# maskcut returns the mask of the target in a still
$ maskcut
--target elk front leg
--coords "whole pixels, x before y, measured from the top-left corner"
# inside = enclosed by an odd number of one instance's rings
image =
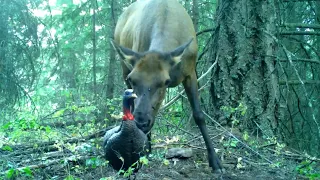
[[[215,172],[220,171],[221,173],[223,168],[217,155],[215,152],[214,148],[209,136],[205,121],[204,115],[202,111],[201,111],[199,99],[198,94],[197,80],[195,72],[191,75],[191,76],[187,77],[183,82],[184,87],[189,101],[193,112],[193,115],[195,122],[199,128],[201,132],[205,142],[206,147],[208,152],[208,156],[209,166],[212,167],[213,171]]]

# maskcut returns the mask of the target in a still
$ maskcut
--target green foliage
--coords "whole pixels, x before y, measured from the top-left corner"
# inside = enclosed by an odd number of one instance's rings
[[[246,130],[243,134],[243,139],[246,141],[248,141],[250,137],[247,131]]]
[[[34,83],[36,78],[40,64],[36,63],[36,59],[40,57],[40,46],[37,34],[37,28],[38,22],[29,9],[33,8],[40,2],[36,0],[31,2],[28,0],[18,0],[16,1],[2,1],[0,9],[0,39],[1,43],[0,58],[0,67],[1,71],[0,76],[0,112],[2,111],[6,112],[6,110],[12,111],[14,106],[28,99],[26,89],[30,89]]]
[[[139,163],[141,163],[143,165],[148,165],[149,162],[146,156],[141,157],[139,159]]]
[[[100,178],[100,180],[114,180],[116,178],[112,177],[103,177],[105,178]]]
[[[52,116],[54,118],[61,118],[65,113],[69,113],[71,112],[75,114],[75,115],[80,114],[88,115],[89,114],[94,113],[92,112],[96,111],[96,106],[92,105],[84,106],[80,106],[73,103],[67,103],[65,108],[63,108],[55,112]]]
[[[1,149],[5,151],[13,151],[13,150],[10,146],[6,145],[1,148]]]
[[[122,174],[123,174],[123,177],[126,178],[130,177],[133,173],[135,168],[131,166],[132,167],[129,167],[126,171],[122,170],[118,170],[120,171],[117,173]]]
[[[140,159],[131,165],[126,171],[121,169],[121,170],[118,171],[119,176],[121,173],[125,179],[126,178],[130,177],[133,173],[136,167],[142,166],[144,165],[148,165],[148,161],[149,162],[147,158],[145,157],[147,156],[142,156],[144,157],[140,157]],[[124,160],[122,159],[121,159],[122,161]]]
[[[116,115],[121,113],[121,96],[124,86],[121,75],[120,62],[110,58],[110,46],[108,38],[112,37],[114,23],[113,18],[117,19],[120,11],[132,1],[98,1],[99,8],[96,9],[95,32],[92,31],[92,1],[79,1],[79,5],[70,0],[66,1],[60,0],[53,6],[49,1],[29,0],[4,0],[0,8],[0,102],[0,149],[6,153],[12,152],[15,143],[31,144],[34,148],[38,148],[38,141],[55,141],[54,147],[61,151],[66,148],[78,155],[77,144],[66,144],[63,140],[67,138],[85,136],[106,126],[105,120],[100,125],[97,120],[105,119],[106,115]],[[185,124],[181,123],[185,115],[189,115],[182,100],[178,100],[163,113],[162,119],[173,124],[157,125],[162,121],[157,121],[153,130],[164,136],[171,137],[164,140],[153,138],[153,142],[169,144],[175,142],[184,142],[184,137],[176,136],[172,127],[186,129]],[[197,27],[198,31],[215,27],[214,17],[216,1],[199,1],[199,23]],[[247,113],[247,106],[241,101],[237,107],[222,106],[221,109],[226,117],[231,119],[233,127],[238,126]],[[107,99],[105,93],[106,87],[107,71],[109,63],[117,63],[117,68],[112,78],[116,81],[114,99]],[[316,170],[317,163],[309,161],[304,161],[296,169],[298,173],[313,179],[319,178],[319,174]],[[9,170],[5,172],[8,179],[21,176],[31,180],[35,174],[29,167],[20,170],[8,163]],[[85,160],[85,167],[77,165],[70,168],[80,173],[85,170],[104,166],[108,163],[98,157]],[[200,34],[197,38],[199,46],[199,55],[206,51],[210,52],[211,48],[208,44],[212,39],[212,32]],[[206,53],[197,63],[198,76],[205,71],[210,61],[212,53]],[[317,67],[302,64],[309,70],[300,69],[305,75],[307,80],[318,80]],[[273,137],[263,143],[275,145],[275,153],[280,154],[286,146]],[[169,161],[163,158],[165,151],[154,150],[150,157],[161,160],[163,165],[169,165]],[[121,172],[126,177],[131,176],[136,164],[148,165],[148,159],[143,157],[125,172]],[[202,102],[201,106],[211,103],[211,91],[205,90],[201,92]],[[313,93],[307,106],[315,109],[313,115],[318,113],[317,102],[317,93]],[[249,136],[249,132],[243,132],[242,139],[255,147],[259,147],[259,142]],[[234,139],[227,139],[223,145],[228,149],[235,150],[239,142]],[[93,81],[93,54],[97,57],[95,75],[97,79],[96,85]],[[71,121],[75,123],[62,128],[49,125],[58,122],[66,123]],[[309,139],[312,148],[317,149],[318,146],[313,146],[312,142],[317,142],[317,136],[311,134],[310,138],[301,138],[302,140]],[[181,1],[192,15],[192,1]],[[178,94],[178,88],[167,92],[168,100]],[[205,79],[199,82],[200,88],[205,83],[210,83],[211,79]],[[312,44],[318,44],[311,37],[304,37]],[[85,147],[83,153],[92,152],[92,148]],[[239,158],[237,168],[241,168],[243,161]],[[93,35],[94,33],[97,47],[93,48]],[[277,168],[284,163],[278,162],[272,165]],[[65,179],[79,179],[69,174]],[[318,127],[311,122],[311,129]],[[95,84],[97,93],[92,91]],[[114,177],[101,178],[104,179],[114,179]],[[111,9],[111,2],[116,6]],[[77,123],[84,120],[88,121],[85,123]],[[306,51],[310,51],[310,47],[306,47]],[[303,108],[301,112],[309,112]],[[308,120],[297,115],[295,117]],[[317,57],[314,51],[312,56]],[[300,97],[301,102],[306,101]]]
[[[166,166],[168,166],[170,164],[169,160],[165,159],[164,158],[162,163]]]
[[[154,149],[153,151],[152,149],[152,154],[149,154],[149,158],[151,159],[160,160],[160,161],[164,159],[165,155],[165,151],[163,150],[158,149]]]
[[[73,177],[72,175],[68,175],[65,179],[64,177],[64,180],[80,180],[80,178]]]
[[[10,132],[10,139],[13,140],[17,140],[25,136],[30,131],[39,131],[43,129],[45,129],[45,127],[41,126],[37,121],[37,119],[32,113],[28,112],[21,112],[17,114],[20,115],[16,118],[18,119],[14,119],[0,126],[0,133],[3,133],[8,136],[9,135],[8,133]]]
[[[182,103],[183,102],[179,101],[177,102],[170,107],[168,111],[170,112],[164,114],[164,118],[174,124],[181,127],[181,120],[183,113]]]
[[[20,170],[12,168],[7,171],[5,176],[6,176],[7,179],[12,179],[18,176],[22,176],[28,178],[32,178],[34,177],[33,174],[32,170],[28,167],[27,167],[20,169]]]
[[[237,147],[237,145],[239,141],[235,139],[230,139],[222,145],[226,146],[224,147],[233,147],[233,148]]]
[[[10,169],[6,172],[6,178],[10,179],[13,178],[19,174],[19,171],[16,170],[12,168]]]
[[[221,109],[224,113],[225,117],[231,118],[232,122],[232,127],[239,125],[240,121],[240,119],[244,116],[245,116],[247,108],[244,104],[240,102],[238,106],[234,108],[232,107],[226,106],[222,106]],[[227,147],[236,148],[239,142],[238,140],[233,138],[229,138],[228,140],[223,143],[224,147]],[[248,141],[249,137],[248,132],[245,132],[243,135],[243,139],[246,141]]]
[[[221,109],[225,114],[226,117],[231,117],[232,119],[232,124],[235,125],[239,124],[239,118],[244,116],[245,115],[247,110],[247,106],[240,102],[238,106],[238,107],[235,108],[227,106],[222,106]]]
[[[122,106],[122,98],[120,95],[119,97],[111,99],[107,99],[106,102],[106,104],[108,111],[107,113],[112,115],[119,114],[122,112],[122,108],[118,108]]]
[[[92,168],[96,168],[100,166],[104,166],[106,165],[106,161],[105,160],[98,157],[93,157],[89,159],[86,159],[85,165],[88,167]]]
[[[32,170],[28,167],[26,167],[21,170],[22,174],[28,177],[33,177],[32,172]]]
[[[319,163],[310,160],[306,160],[302,162],[296,167],[296,170],[298,173],[307,177],[311,180],[313,180],[320,179],[320,174]]]

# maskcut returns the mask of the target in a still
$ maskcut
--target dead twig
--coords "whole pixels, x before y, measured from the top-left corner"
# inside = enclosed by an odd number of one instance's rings
[[[268,159],[264,156],[258,152],[253,149],[248,145],[239,139],[230,132],[224,127],[221,125],[210,116],[207,113],[203,112],[210,120],[216,124],[226,132],[228,132],[227,135],[231,136],[233,138],[243,145],[245,147],[251,151],[255,154],[259,156],[266,161],[271,164],[273,164],[273,162],[272,161]]]
[[[62,162],[77,162],[85,160],[96,156],[82,156],[79,155],[75,156],[71,156],[67,158],[56,159],[42,162],[38,163],[40,164],[35,164],[22,167],[16,168],[14,170],[21,171],[27,168],[30,169],[38,169],[47,167],[52,165],[61,163]],[[4,175],[6,174],[11,170],[6,170],[8,171],[2,172],[1,171],[0,175]]]
[[[306,155],[294,153],[290,151],[288,151],[280,152],[270,148],[265,148],[270,151],[278,154],[281,155],[294,159],[299,160],[309,159],[308,160],[320,162],[320,159],[315,157],[313,157],[307,154]]]

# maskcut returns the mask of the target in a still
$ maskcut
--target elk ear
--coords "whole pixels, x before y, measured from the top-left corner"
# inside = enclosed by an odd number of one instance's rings
[[[127,67],[128,69],[132,70],[136,62],[140,59],[141,55],[138,53],[130,49],[123,47],[119,45],[111,39],[111,43],[117,53],[120,57],[121,59]]]
[[[187,49],[193,40],[193,38],[191,38],[188,42],[176,48],[176,49],[171,52],[170,53],[171,56],[173,61],[173,64],[178,64],[180,62],[183,55],[185,51],[185,49]]]

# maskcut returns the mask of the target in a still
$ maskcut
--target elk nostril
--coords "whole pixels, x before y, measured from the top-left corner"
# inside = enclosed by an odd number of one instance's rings
[[[155,110],[155,107],[153,106],[152,105],[152,109]]]

